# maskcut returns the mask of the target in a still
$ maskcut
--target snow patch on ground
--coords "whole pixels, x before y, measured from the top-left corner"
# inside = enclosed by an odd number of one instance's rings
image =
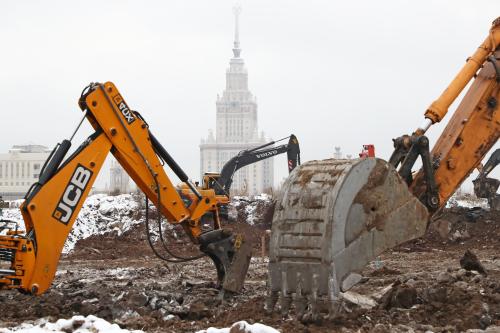
[[[68,253],[73,249],[77,241],[96,234],[104,234],[114,232],[119,236],[128,230],[134,225],[142,222],[142,219],[137,219],[134,213],[138,211],[140,207],[132,194],[124,194],[116,196],[109,196],[105,194],[97,194],[88,197],[85,202],[73,227],[64,246],[63,253]],[[2,218],[18,222],[18,226],[19,230],[24,230],[24,225],[22,216],[19,208],[4,209]],[[22,203],[22,199],[11,203],[11,207],[18,207]]]
[[[1,216],[0,217],[4,219],[11,220],[17,222],[18,222],[19,228],[23,228],[24,231],[24,225],[22,222],[22,216],[20,211],[19,208],[10,208],[8,209],[3,209],[3,215]]]
[[[245,321],[235,322],[230,328],[224,328],[220,329],[211,327],[205,330],[199,331],[195,333],[228,333],[232,332],[245,333],[279,333],[279,331],[273,328],[259,323],[251,324]]]
[[[447,208],[460,207],[466,208],[470,208],[479,207],[485,209],[489,209],[489,205],[487,199],[479,198],[476,197],[469,194],[465,194],[461,195],[453,195],[448,201],[446,205]]]
[[[136,214],[140,209],[145,210],[138,203],[136,196],[131,194],[124,194],[115,196],[111,196],[104,194],[96,194],[88,197],[85,202],[76,220],[65,244],[63,249],[63,253],[67,253],[71,251],[79,240],[87,238],[93,235],[115,233],[117,237],[129,230],[132,226],[144,222],[143,214]],[[262,206],[271,203],[272,197],[266,193],[251,197],[234,197],[230,204],[230,212],[237,217],[239,209],[244,211],[245,220],[248,224],[253,225],[262,219]],[[24,225],[22,216],[19,208],[22,204],[24,200],[17,200],[9,202],[11,208],[7,209],[3,209],[3,214],[0,218],[15,221],[17,222],[18,230],[24,231]],[[154,240],[157,235],[157,232],[154,228],[151,232]],[[165,228],[172,229],[172,225],[166,223]],[[151,213],[155,212],[156,208],[151,205]]]
[[[75,316],[69,319],[58,319],[55,323],[51,323],[44,319],[39,320],[34,324],[30,324],[24,323],[16,327],[8,328],[0,328],[0,333],[45,333],[49,332],[56,333],[130,333],[145,333],[139,330],[130,331],[125,329],[121,329],[117,324],[111,324],[105,320],[92,315],[86,317],[82,316]]]

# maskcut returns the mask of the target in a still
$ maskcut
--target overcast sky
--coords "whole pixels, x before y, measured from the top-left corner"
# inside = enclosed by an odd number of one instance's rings
[[[250,89],[258,99],[259,128],[272,138],[279,138],[294,132],[300,141],[303,161],[332,157],[335,146],[341,146],[344,153],[356,155],[365,143],[375,143],[377,156],[388,159],[392,150],[392,138],[412,131],[422,122],[425,109],[442,91],[486,36],[491,23],[500,13],[500,2],[496,0],[373,1],[291,0],[241,0],[240,33],[242,55],[248,68]],[[215,99],[223,90],[234,35],[233,0],[123,1],[87,1],[2,1],[0,16],[1,43],[0,68],[1,151],[7,151],[12,145],[32,142],[52,147],[60,140],[69,137],[81,116],[77,103],[81,90],[91,81],[114,81],[132,109],[139,110],[149,123],[152,131],[191,177],[197,179],[199,174],[199,142],[215,124]],[[285,157],[281,156],[275,162],[276,181],[286,175]],[[432,127],[429,134],[433,143],[443,126]],[[87,123],[81,130],[80,141],[91,132]]]

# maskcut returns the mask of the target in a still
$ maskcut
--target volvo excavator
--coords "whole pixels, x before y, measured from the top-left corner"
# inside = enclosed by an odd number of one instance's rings
[[[208,172],[204,174],[203,181],[203,189],[214,189],[216,194],[229,196],[234,174],[240,169],[251,164],[285,153],[287,154],[287,164],[289,173],[293,171],[297,165],[300,165],[300,149],[297,137],[292,134],[290,136],[276,141],[272,141],[260,146],[240,151],[239,153],[227,161],[222,168],[220,173],[216,173]],[[288,139],[289,139],[287,144],[276,146],[272,146],[276,143]]]
[[[222,168],[220,173],[206,172],[203,177],[202,189],[213,189],[217,195],[225,195],[229,197],[234,174],[240,169],[244,167],[275,156],[283,153],[287,153],[287,164],[289,173],[293,171],[297,165],[300,165],[300,147],[296,136],[292,134],[290,136],[276,141],[272,141],[260,146],[240,151],[238,154],[227,161]],[[220,204],[219,217],[226,220],[228,219],[228,204]],[[193,193],[184,185],[182,192],[186,197],[191,197]],[[276,143],[288,139],[288,144],[284,144],[277,146],[272,146]],[[212,220],[213,217],[205,215],[203,221]]]
[[[324,314],[335,317],[341,303],[342,293],[361,280],[359,272],[382,252],[408,240],[423,236],[433,216],[442,208],[453,193],[478,165],[500,136],[500,17],[494,21],[487,37],[436,101],[426,110],[424,122],[409,135],[403,135],[393,140],[394,150],[388,161],[377,158],[362,158],[354,160],[323,160],[306,162],[294,170],[286,181],[277,199],[271,231],[267,310],[272,311],[278,307],[284,315],[293,307],[299,319],[318,318]],[[431,151],[426,133],[432,125],[442,121],[450,106],[468,85],[467,91]],[[422,166],[414,173],[415,164],[419,158]]]
[[[159,240],[153,241],[148,217],[146,221],[149,242],[154,253],[162,259],[171,262],[183,262],[207,256],[213,260],[217,273],[217,280],[223,294],[227,291],[234,293],[241,290],[251,257],[251,245],[244,236],[222,228],[218,212],[220,205],[227,203],[229,199],[226,195],[215,193],[214,189],[201,189],[194,186],[186,174],[152,133],[147,122],[138,112],[131,110],[113,83],[91,83],[82,93],[78,103],[84,114],[82,119],[70,140],[64,140],[56,147],[43,166],[38,181],[30,188],[20,209],[24,220],[25,231],[20,231],[15,224],[5,221],[0,228],[0,289],[16,289],[27,294],[40,295],[48,289],[54,277],[64,244],[82,206],[107,156],[111,152],[147,197],[158,209],[157,233]],[[170,248],[163,236],[161,214],[169,223],[181,225],[192,241],[200,247],[200,254],[189,257],[178,255]],[[67,157],[75,133],[86,118],[95,130],[71,155]],[[192,195],[189,206],[185,203],[177,187],[173,185],[163,167],[165,163],[186,184]],[[212,230],[206,231],[201,226],[201,217],[208,213],[212,214],[214,221]]]

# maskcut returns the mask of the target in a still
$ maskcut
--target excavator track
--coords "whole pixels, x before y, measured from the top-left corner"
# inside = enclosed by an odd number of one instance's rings
[[[285,183],[277,199],[271,234],[267,310],[272,311],[280,297],[280,310],[285,315],[293,306],[299,317],[316,317],[325,309],[335,316],[341,295],[362,278],[358,273],[371,261],[384,251],[405,241],[422,236],[427,228],[428,212],[424,205],[410,193],[406,184],[391,165],[381,159],[365,158],[354,160],[324,160],[307,162],[293,171]]]

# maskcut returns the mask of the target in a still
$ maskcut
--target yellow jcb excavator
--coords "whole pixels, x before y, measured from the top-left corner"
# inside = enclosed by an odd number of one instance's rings
[[[223,290],[237,292],[241,289],[251,256],[251,244],[241,235],[222,229],[218,214],[219,205],[228,203],[228,196],[216,194],[213,189],[196,188],[185,173],[150,131],[148,124],[139,113],[131,110],[113,83],[108,82],[104,84],[92,83],[82,93],[78,103],[84,114],[78,129],[86,117],[96,131],[77,148],[75,152],[65,159],[71,145],[71,140],[64,140],[54,150],[43,167],[38,181],[30,188],[20,209],[23,217],[26,230],[22,233],[13,225],[6,222],[0,231],[4,231],[0,238],[0,289],[17,289],[23,292],[39,295],[48,289],[54,277],[63,246],[77,216],[107,156],[111,152],[139,187],[170,223],[180,224],[194,243],[200,245],[201,254],[191,257],[180,256],[171,251],[165,242],[161,228],[161,216],[158,222],[161,249],[148,237],[153,251],[162,259],[173,262],[180,262],[197,259],[207,254],[214,262],[217,270],[219,284]],[[190,189],[192,196],[190,204],[186,205],[177,189],[171,182],[163,168],[164,163],[168,165],[172,170]],[[213,230],[202,232],[199,218],[210,212],[214,218]]]
[[[310,161],[295,169],[285,183],[277,200],[271,232],[267,310],[272,311],[280,298],[280,310],[286,314],[294,301],[297,314],[300,318],[318,317],[323,307],[334,317],[339,305],[340,292],[345,291],[361,279],[359,271],[382,252],[403,242],[423,235],[432,216],[438,211],[496,143],[500,135],[500,113],[499,109],[500,91],[500,17],[494,21],[487,37],[442,94],[425,112],[425,122],[410,135],[404,135],[393,140],[395,149],[388,162],[377,158],[365,158],[354,160],[334,160]],[[430,127],[444,118],[450,106],[472,80],[470,87],[432,150],[429,150],[429,141],[425,134]],[[416,174],[411,170],[420,156],[422,167]]]

